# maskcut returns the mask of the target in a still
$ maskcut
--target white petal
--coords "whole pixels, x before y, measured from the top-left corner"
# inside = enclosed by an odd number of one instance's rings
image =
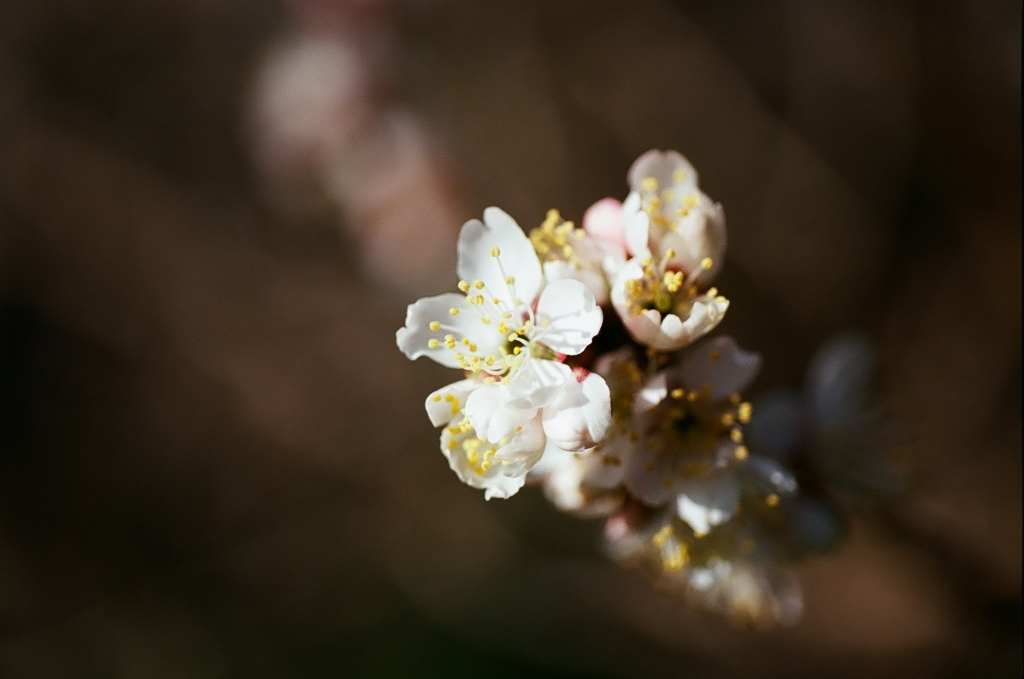
[[[579,268],[571,263],[563,260],[544,261],[543,270],[545,279],[549,284],[557,281],[569,279],[583,283],[599,305],[608,302],[608,284],[603,272],[603,262],[599,262],[593,267],[586,266]]]
[[[683,383],[690,389],[700,389],[706,385],[711,388],[713,400],[723,399],[732,393],[739,393],[747,388],[759,371],[762,360],[758,354],[740,349],[733,338],[728,336],[719,336],[701,341],[688,350],[681,366]]]
[[[620,509],[625,499],[625,492],[621,489],[588,487],[585,481],[586,465],[589,458],[588,454],[572,453],[558,448],[549,443],[543,458],[537,467],[546,463],[547,471],[544,478],[544,491],[546,496],[559,510],[587,518],[610,515]]]
[[[455,418],[459,416],[466,404],[468,396],[483,383],[476,380],[465,379],[445,386],[429,395],[426,400],[425,406],[429,417],[433,425],[437,427],[450,423]]]
[[[506,476],[525,477],[541,458],[546,445],[546,441],[541,422],[539,416],[524,422],[507,444],[498,449],[496,457],[502,472]]]
[[[628,251],[633,257],[644,257],[650,254],[649,240],[650,222],[648,214],[641,209],[641,200],[639,194],[634,192],[629,195],[623,205],[623,213],[625,221],[625,239]]]
[[[485,284],[484,293],[488,299],[499,298],[509,310],[518,309],[522,304],[529,305],[534,301],[542,282],[541,266],[532,245],[527,237],[511,217],[500,209],[492,207],[484,211],[484,222],[472,219],[461,228],[458,244],[458,275],[464,280],[474,284],[478,279]],[[515,280],[511,285],[507,281],[508,276]],[[497,258],[491,252],[499,252]]]
[[[659,506],[664,504],[677,494],[680,481],[677,477],[677,454],[673,451],[655,451],[641,443],[636,446],[626,462],[624,479],[629,492],[649,506]]]
[[[661,351],[674,351],[682,348],[698,339],[716,327],[724,317],[729,305],[728,300],[722,297],[713,298],[705,295],[695,299],[686,318],[681,318],[675,314],[665,314],[656,332],[650,334],[646,341],[652,347]]]
[[[707,286],[723,265],[726,246],[726,233],[724,212],[721,205],[714,203],[705,195],[701,193],[699,205],[691,209],[686,216],[679,218],[675,229],[667,230],[661,235],[657,250],[660,254],[672,249],[676,255],[668,261],[688,273],[700,269],[702,261],[706,258],[712,260],[712,266],[697,277],[695,281],[699,287]]]
[[[397,331],[396,339],[399,349],[410,359],[426,356],[443,365],[454,368],[460,367],[456,353],[468,353],[462,343],[454,349],[444,347],[444,337],[448,334],[453,334],[458,342],[465,337],[478,346],[478,351],[483,354],[498,354],[499,341],[503,339],[493,328],[482,323],[479,309],[470,306],[463,295],[448,293],[433,297],[423,298],[408,307],[405,326]],[[429,329],[432,322],[437,322],[440,326],[437,331]],[[438,340],[436,348],[430,348],[429,343],[431,339]],[[456,316],[449,313],[453,309],[457,311]]]
[[[681,491],[677,499],[677,510],[679,517],[688,523],[697,535],[707,534],[710,529],[729,520],[735,512],[740,500],[740,485],[731,470],[707,476],[688,478],[680,483]]]
[[[582,282],[575,280],[560,280],[545,287],[537,303],[535,339],[557,352],[568,355],[576,355],[582,352],[590,343],[601,327],[603,316],[601,309],[597,305],[594,297]]]
[[[588,487],[599,489],[613,489],[623,484],[627,461],[632,453],[633,447],[627,436],[621,435],[607,438],[587,455],[580,460],[584,470],[583,484]]]
[[[526,357],[520,367],[507,382],[501,385],[503,389],[507,389],[506,402],[509,406],[522,409],[533,408],[541,408],[551,403],[557,396],[568,380],[573,378],[570,367],[556,361]]]
[[[507,444],[501,447],[478,440],[475,430],[462,431],[456,427],[446,427],[441,434],[441,449],[451,468],[463,482],[472,487],[484,489],[486,499],[511,497],[524,485],[528,471],[543,453],[545,440],[539,418],[534,418]],[[475,444],[476,457],[472,462],[466,444]]]
[[[465,403],[465,413],[471,425],[481,438],[496,443],[512,435],[516,428],[536,415],[536,408],[517,408],[509,405],[505,394],[507,390],[498,384],[481,386],[471,393]]]
[[[633,414],[634,420],[640,428],[645,428],[645,421],[653,410],[667,397],[669,392],[667,380],[668,374],[664,371],[660,371],[647,381],[637,392],[633,402]]]
[[[607,385],[601,376],[595,373],[590,373],[580,382],[573,378],[567,381],[558,398],[544,409],[542,416],[544,431],[549,440],[556,446],[569,451],[581,451],[594,446],[604,438],[611,423],[611,412],[610,393]]]

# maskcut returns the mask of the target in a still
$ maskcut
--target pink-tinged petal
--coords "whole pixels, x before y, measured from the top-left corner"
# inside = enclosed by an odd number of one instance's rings
[[[482,293],[489,299],[499,299],[508,310],[516,310],[522,305],[529,306],[534,300],[542,283],[541,265],[527,236],[508,214],[492,206],[484,211],[484,221],[471,220],[462,227],[458,243],[458,274],[461,279],[471,283],[482,281],[485,287]]]
[[[543,408],[554,400],[568,380],[573,378],[570,367],[556,361],[527,357],[508,382],[501,385],[507,392],[505,396],[507,405],[518,409]]]
[[[473,391],[482,385],[481,381],[470,379],[466,379],[445,386],[437,390],[428,396],[425,403],[426,410],[433,426],[438,427],[451,422],[462,414],[462,409],[466,406],[467,398]]]
[[[597,305],[594,297],[582,282],[575,280],[568,279],[557,281],[545,287],[537,303],[535,339],[557,352],[567,355],[578,355],[588,346],[601,327],[603,316],[601,309]]]
[[[544,409],[542,416],[544,431],[548,439],[555,445],[563,449],[577,452],[594,446],[604,438],[611,423],[611,411],[610,392],[603,378],[595,373],[590,373],[580,382],[574,379],[568,380],[557,399]]]
[[[503,387],[496,384],[481,386],[469,395],[465,403],[465,413],[480,438],[496,443],[512,436],[517,428],[536,415],[536,408],[521,409],[510,406],[506,401]]]
[[[670,265],[677,267],[688,273],[700,270],[705,259],[711,259],[711,268],[703,271],[695,280],[696,285],[703,287],[708,284],[717,274],[723,264],[727,241],[724,212],[721,205],[713,202],[704,194],[700,193],[698,206],[690,209],[687,215],[679,218],[675,229],[665,231],[659,241],[658,252],[665,253],[672,249],[676,255],[669,260]]]
[[[587,234],[613,247],[624,255],[626,251],[625,230],[626,223],[622,203],[614,198],[606,198],[596,202],[586,210],[583,216],[582,225]]]
[[[722,400],[732,393],[739,393],[746,389],[756,376],[761,366],[761,359],[758,354],[740,349],[734,339],[728,336],[720,336],[701,341],[689,349],[681,365],[682,378],[685,385],[690,389],[700,389],[706,384],[712,389],[712,399]]]
[[[628,182],[632,190],[637,191],[641,189],[642,182],[652,176],[658,183],[658,189],[674,187],[678,190],[684,190],[690,187],[696,187],[699,178],[696,171],[686,158],[676,151],[650,150],[641,155],[631,166],[627,175]]]
[[[712,528],[726,522],[734,515],[739,503],[741,492],[739,484],[732,471],[724,471],[705,476],[687,478],[680,483],[680,492],[676,502],[678,515],[699,535],[707,534]]]
[[[694,300],[689,313],[684,319],[675,314],[667,314],[663,317],[657,310],[649,310],[624,320],[626,327],[637,341],[660,351],[676,351],[690,344],[712,330],[723,319],[730,303],[725,298],[702,296]]]

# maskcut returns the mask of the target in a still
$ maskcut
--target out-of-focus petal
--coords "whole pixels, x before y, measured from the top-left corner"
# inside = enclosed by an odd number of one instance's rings
[[[703,340],[688,350],[681,366],[683,381],[690,389],[700,389],[706,386],[711,388],[713,400],[725,399],[729,394],[741,392],[746,389],[760,371],[761,359],[758,354],[740,349],[734,339],[728,336],[720,336]]]
[[[542,418],[545,434],[549,440],[560,448],[571,451],[581,451],[594,446],[604,438],[611,423],[611,412],[610,393],[607,385],[601,376],[595,373],[590,373],[581,381],[569,379],[558,398],[544,409]]]
[[[729,520],[735,512],[740,500],[741,490],[735,475],[729,470],[713,474],[687,478],[681,482],[679,494],[676,501],[678,515],[699,535],[707,534],[712,528]]]

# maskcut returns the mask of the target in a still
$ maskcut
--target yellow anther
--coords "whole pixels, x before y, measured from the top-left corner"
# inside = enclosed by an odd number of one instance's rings
[[[765,502],[768,507],[773,507],[777,506],[780,502],[780,498],[777,494],[773,493],[768,495]]]
[[[437,339],[433,339],[433,338],[428,340],[427,345],[429,349],[437,349],[440,343]]]
[[[676,168],[673,172],[672,177],[673,181],[678,183],[684,181],[687,175],[686,171],[681,168]]]
[[[434,402],[439,402],[443,399],[442,398],[440,394],[437,394],[433,396],[432,399]]]
[[[508,276],[506,279],[506,283],[509,285],[514,285],[516,279],[512,276]]]
[[[742,443],[743,439],[743,434],[741,429],[737,427],[738,428],[733,428],[730,432],[730,439],[735,443]]]
[[[500,256],[500,249],[497,247],[492,247],[490,250],[490,254],[491,256],[496,258]]]
[[[670,391],[670,396],[674,399],[678,399],[676,400],[682,399],[685,395],[685,389],[681,388],[676,388]]]
[[[687,558],[683,545],[677,544],[663,556],[663,566],[666,571],[678,571],[685,565]]]
[[[517,333],[513,332],[507,336],[507,341],[509,342],[513,342],[517,340],[519,336]]]
[[[676,255],[676,253],[674,249],[670,248],[665,252],[665,259],[673,259]]]
[[[742,460],[746,459],[749,455],[748,449],[744,446],[740,445],[741,446],[737,446],[734,452],[734,455],[737,460]]]
[[[481,318],[481,320],[483,324],[488,325],[491,323],[491,319],[489,316],[485,315]]]
[[[485,301],[485,298],[481,295],[476,295],[474,299],[476,305],[483,305]]]
[[[466,291],[467,293],[470,288],[470,283],[466,281],[462,280],[464,281],[459,281],[458,286],[458,287],[461,291],[465,293]]]
[[[456,316],[459,314],[460,310],[454,307],[449,309],[449,314],[452,316]]]
[[[672,525],[668,524],[663,527],[652,536],[652,542],[655,546],[659,547],[663,546],[668,539],[673,536],[674,530]]]
[[[650,176],[645,178],[641,182],[641,189],[648,192],[652,192],[657,190],[659,185],[658,181],[654,176]]]
[[[478,347],[475,343],[469,343],[469,348],[471,352],[476,352],[478,348]]]
[[[520,346],[515,346],[512,351],[513,355],[518,355],[521,353],[522,347]]]
[[[706,270],[710,270],[713,266],[713,261],[710,257],[706,257],[701,260],[700,265],[702,269]]]
[[[726,412],[721,417],[721,422],[724,426],[731,427],[735,422],[735,416],[730,412]]]
[[[674,293],[678,291],[682,287],[683,281],[683,276],[682,272],[665,272],[663,279],[663,283],[665,287],[669,292]]]
[[[440,328],[440,322],[436,321],[433,321],[429,323],[429,327],[431,331],[438,331]]]
[[[749,422],[752,416],[752,404],[748,402],[740,403],[738,410],[738,418],[741,423],[746,424]]]
[[[706,295],[709,297],[716,297],[718,293],[718,292],[717,288],[713,287],[707,291]]]
[[[728,402],[732,405],[739,405],[742,399],[741,394],[734,392],[729,394],[728,398]]]

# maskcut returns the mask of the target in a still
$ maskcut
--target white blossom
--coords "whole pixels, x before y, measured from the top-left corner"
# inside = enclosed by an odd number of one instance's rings
[[[632,494],[650,506],[660,506],[674,501],[677,514],[699,535],[729,520],[740,502],[741,488],[735,469],[750,455],[742,443],[741,425],[750,418],[750,405],[741,401],[738,393],[751,382],[760,367],[760,358],[755,354],[741,350],[731,337],[718,337],[698,343],[688,350],[680,363],[657,373],[638,391],[633,403],[633,414],[639,434],[637,443],[626,464],[625,483]]]
[[[634,257],[621,268],[612,285],[611,301],[632,336],[640,343],[661,351],[674,351],[689,344],[714,328],[723,319],[729,301],[707,285],[721,266],[726,242],[724,214],[720,205],[713,202],[697,188],[697,173],[684,157],[674,151],[664,152],[653,150],[642,155],[632,166],[628,175],[632,191],[622,206],[626,245]]]
[[[397,331],[397,345],[410,359],[426,356],[445,366],[462,369],[468,377],[431,395],[426,406],[435,427],[444,423],[445,403],[450,416],[442,436],[442,447],[459,477],[471,485],[488,488],[488,497],[506,497],[520,488],[524,477],[543,452],[548,428],[557,441],[579,451],[603,436],[609,419],[607,389],[597,374],[583,389],[560,358],[581,353],[600,329],[603,316],[592,295],[579,280],[560,280],[546,285],[540,262],[531,243],[512,218],[495,207],[484,212],[484,221],[472,220],[463,225],[458,246],[459,293],[424,298],[409,306],[405,326]],[[512,477],[516,482],[495,484],[496,477]]]

